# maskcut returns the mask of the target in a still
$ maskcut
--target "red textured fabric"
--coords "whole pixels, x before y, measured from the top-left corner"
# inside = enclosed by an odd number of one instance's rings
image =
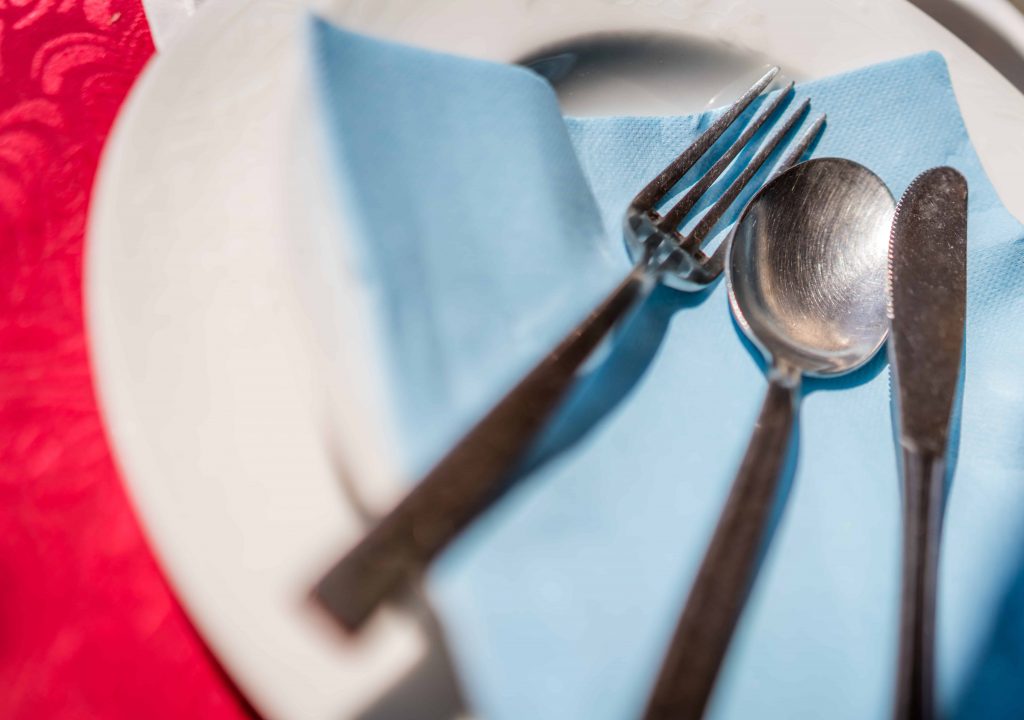
[[[119,105],[153,49],[139,0],[0,0],[0,718],[11,720],[95,719],[116,720],[206,719],[231,720],[248,715],[173,598],[145,544],[105,443],[90,377],[83,327],[81,290],[84,226],[91,187],[102,145]]]

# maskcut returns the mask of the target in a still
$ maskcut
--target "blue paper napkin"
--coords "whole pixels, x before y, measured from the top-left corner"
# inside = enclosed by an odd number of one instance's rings
[[[621,238],[621,215],[629,198],[707,125],[712,113],[686,117],[561,118],[551,87],[524,69],[432,53],[362,37],[313,20],[310,35],[315,81],[341,190],[338,201],[386,355],[403,465],[413,481],[630,267]],[[618,720],[639,714],[751,430],[766,385],[758,359],[729,318],[724,282],[697,296],[660,288],[624,332],[615,351],[593,370],[538,448],[528,476],[445,555],[428,580],[470,702],[482,718]],[[935,165],[952,164],[970,180],[969,291],[965,389],[957,470],[949,500],[941,565],[938,653],[941,703],[947,714],[962,717],[1018,717],[1024,706],[1014,685],[1021,669],[1024,569],[1024,272],[1024,230],[1001,205],[965,133],[943,58],[927,54],[801,85],[795,95],[812,97],[814,113],[828,112],[828,127],[813,154],[848,157],[871,167],[898,196],[919,172]],[[853,377],[810,385],[799,424],[798,471],[711,704],[713,718],[881,718],[889,715],[899,591],[900,499],[884,355]]]

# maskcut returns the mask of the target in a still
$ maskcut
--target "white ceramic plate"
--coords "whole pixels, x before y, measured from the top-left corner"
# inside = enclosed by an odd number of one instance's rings
[[[392,496],[396,477],[386,452],[390,433],[368,333],[359,323],[359,287],[347,280],[344,259],[323,256],[333,245],[315,241],[338,230],[328,187],[320,183],[308,104],[303,95],[301,5],[274,0],[220,0],[208,4],[165,53],[152,63],[128,100],[107,147],[92,207],[86,275],[87,316],[98,388],[115,450],[157,553],[199,630],[251,700],[266,716],[290,720],[356,717],[435,647],[419,620],[386,612],[358,642],[342,637],[308,600],[308,589],[338,552],[361,532],[360,502],[377,509]],[[891,0],[491,0],[377,1],[328,6],[322,10],[349,27],[432,48],[512,62],[575,37],[608,33],[669,35],[687,74],[646,74],[658,63],[631,62],[599,84],[575,84],[565,102],[574,111],[662,112],[703,107],[735,79],[769,58],[798,78],[826,75],[925,50],[943,51],[976,148],[1009,209],[1024,217],[1024,98],[961,42],[907,3]],[[328,282],[310,286],[293,281],[309,263],[336,273]],[[443,687],[429,702],[409,690],[410,703],[445,702]]]

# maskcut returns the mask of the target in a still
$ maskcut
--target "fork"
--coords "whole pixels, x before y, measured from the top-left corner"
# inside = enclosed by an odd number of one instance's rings
[[[668,211],[661,215],[656,207],[771,83],[779,70],[774,66],[633,198],[625,214],[624,233],[634,265],[619,285],[447,453],[404,499],[326,574],[313,591],[321,603],[347,630],[357,631],[381,603],[400,594],[464,528],[499,498],[510,485],[512,470],[563,399],[586,360],[643,301],[660,281],[691,293],[705,288],[721,275],[728,242],[723,242],[709,257],[701,248],[709,234],[748,183],[806,113],[810,101],[805,100],[774,129],[747,164],[687,234],[678,230],[702,197],[761,128],[782,109],[793,83],[767,99],[735,141]],[[801,136],[777,167],[775,173],[797,162],[825,123],[822,116]]]

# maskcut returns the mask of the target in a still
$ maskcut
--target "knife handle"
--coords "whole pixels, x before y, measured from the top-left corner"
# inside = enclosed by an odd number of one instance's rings
[[[756,575],[769,533],[770,522],[779,501],[779,488],[798,411],[800,378],[798,373],[773,370],[765,399],[748,447],[690,592],[644,715],[645,720],[698,720],[702,717],[723,660]]]
[[[401,592],[409,580],[418,576],[448,543],[501,496],[510,484],[510,475],[569,389],[582,365],[617,325],[649,295],[658,278],[645,259],[637,264],[624,280],[477,424],[440,461],[403,500],[325,575],[313,592],[329,612],[348,630],[357,631],[379,604]]]
[[[903,508],[904,514],[901,609],[895,707],[893,717],[897,720],[930,720],[935,717],[934,684],[934,662],[936,598],[940,537],[945,487],[945,463],[943,458],[932,453],[911,450],[903,447]]]

